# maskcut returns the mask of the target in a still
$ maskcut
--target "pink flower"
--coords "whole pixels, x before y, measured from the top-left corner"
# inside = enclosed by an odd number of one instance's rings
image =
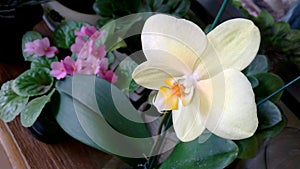
[[[65,69],[63,61],[59,62],[53,62],[51,63],[51,67],[52,71],[51,69],[50,74],[51,75],[57,79],[58,79],[58,80],[63,78],[66,77],[67,73],[66,69]]]
[[[96,31],[93,35],[89,37],[91,40],[97,40],[103,36],[106,32],[107,31],[103,30],[101,31]]]
[[[101,58],[100,65],[100,70],[97,75],[102,78],[112,83],[115,83],[118,79],[117,75],[111,70],[108,69],[108,60],[107,58],[103,58],[102,60]]]
[[[91,37],[97,30],[95,26],[85,26],[81,27],[80,31],[76,30],[74,32],[76,36],[81,37],[88,36],[86,37]]]
[[[99,61],[95,60],[95,62],[91,62],[91,60],[84,60],[86,61],[81,60],[81,68],[78,73],[83,74],[91,74],[95,75],[98,74],[99,70],[100,70]],[[80,61],[79,59],[78,61]]]
[[[100,75],[100,77],[101,77],[106,80],[112,83],[114,83],[118,80],[118,76],[111,70],[106,70],[105,72]]]
[[[24,52],[28,54],[35,54],[37,56],[45,56],[49,58],[53,58],[58,51],[59,50],[55,47],[50,45],[49,39],[46,37],[42,39],[37,39],[32,42],[27,42],[25,45],[25,47]]]
[[[79,60],[75,62],[75,61],[72,57],[68,56],[64,58],[63,64],[65,69],[67,73],[67,74],[72,75],[76,74],[81,68],[81,61]]]
[[[100,45],[98,48],[97,46],[93,41],[89,41],[91,42],[89,49],[90,49],[90,54],[93,55],[89,57],[92,57],[93,56],[97,58],[97,59],[101,59],[105,57],[106,53],[106,49],[105,45]]]
[[[76,55],[80,55],[79,54],[84,46],[86,42],[86,40],[82,37],[76,37],[75,42],[71,47],[71,49],[70,47],[71,52],[75,53]]]

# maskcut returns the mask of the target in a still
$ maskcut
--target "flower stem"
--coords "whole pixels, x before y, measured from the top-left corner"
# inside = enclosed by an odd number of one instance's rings
[[[293,80],[288,83],[271,94],[265,98],[261,100],[257,103],[257,107],[258,106],[262,104],[268,100],[272,97],[279,93],[294,83],[300,79],[300,76],[297,77]]]
[[[229,2],[229,0],[224,0],[221,7],[218,12],[216,17],[215,17],[214,21],[210,27],[209,30],[209,32],[215,28],[219,21],[221,16],[222,16],[223,13],[226,7]]]
[[[165,132],[172,124],[172,114],[170,110],[169,112],[165,113],[158,130],[158,135],[160,135],[162,136],[159,136],[157,141],[155,145],[154,146],[153,151],[152,150],[151,154],[154,152],[157,152],[161,147],[162,142],[165,137],[166,132]],[[148,163],[148,169],[152,169],[157,163],[157,159],[158,157],[156,154],[155,156],[151,156],[147,163]],[[165,125],[163,135],[160,134],[162,134],[162,129]]]

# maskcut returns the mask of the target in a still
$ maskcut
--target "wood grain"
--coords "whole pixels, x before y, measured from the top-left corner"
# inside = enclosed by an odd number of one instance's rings
[[[11,122],[7,123],[0,122],[0,143],[2,144],[11,163],[13,168],[18,169],[30,169],[28,168],[37,169],[71,169],[87,169],[102,168],[107,165],[107,163],[111,162],[112,156],[87,146],[75,140],[70,138],[57,144],[47,144],[39,141],[32,137],[28,129],[22,127],[19,117]],[[0,63],[0,85],[1,85],[8,80],[14,79],[16,77],[28,68],[28,65],[24,64],[18,65],[4,64]]]

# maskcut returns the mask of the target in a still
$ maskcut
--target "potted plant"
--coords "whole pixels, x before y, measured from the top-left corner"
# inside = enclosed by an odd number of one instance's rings
[[[21,111],[21,121],[25,128],[32,125],[48,102],[55,103],[54,116],[61,128],[72,137],[90,146],[120,158],[134,168],[178,168],[182,167],[199,168],[224,168],[237,158],[249,158],[254,156],[260,140],[271,137],[279,133],[285,124],[280,111],[275,104],[282,94],[276,91],[284,85],[279,76],[269,72],[268,62],[265,56],[257,55],[260,43],[260,32],[251,20],[243,19],[234,19],[223,23],[216,27],[212,26],[210,33],[206,34],[195,24],[185,19],[180,19],[164,14],[140,13],[118,18],[98,28],[81,22],[68,21],[61,24],[54,31],[51,41],[37,32],[28,32],[23,37],[23,56],[31,65],[30,69],[2,86],[0,94],[1,105],[1,118],[5,121],[13,120]],[[149,97],[149,107],[140,112],[132,104],[128,97],[134,93],[139,93],[139,85],[154,91]],[[119,48],[126,47],[126,37],[141,35],[142,50],[119,57]],[[278,95],[268,96],[274,92]]]

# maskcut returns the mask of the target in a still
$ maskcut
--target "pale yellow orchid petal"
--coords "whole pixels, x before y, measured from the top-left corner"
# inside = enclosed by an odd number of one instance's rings
[[[210,78],[218,74],[223,71],[223,66],[215,49],[211,44],[207,44],[207,46],[205,50],[202,54],[201,59],[197,60],[197,63],[195,64],[195,68],[193,68],[194,72],[198,74],[201,80],[209,79]]]
[[[148,51],[159,50],[167,52],[174,57],[178,58],[181,61],[186,65],[191,68],[193,67],[197,60],[205,49],[207,44],[207,40],[206,36],[202,30],[195,24],[187,20],[183,19],[178,19],[174,17],[163,14],[157,14],[147,19],[143,28],[141,37],[143,50],[146,56],[147,60],[152,60],[152,58],[156,56],[154,54]]]
[[[255,99],[253,91],[250,83],[244,75],[239,71],[235,69],[228,69],[223,72],[212,78],[213,79],[204,80],[198,83],[198,89],[200,93],[201,99],[201,107],[200,105],[202,123],[205,123],[205,127],[213,133],[221,137],[234,140],[247,138],[253,135],[257,128],[258,124],[257,113]]]
[[[230,68],[234,68],[240,70],[242,70],[250,64],[256,55],[258,51],[260,43],[260,33],[258,28],[254,25],[252,21],[246,19],[242,19],[232,19],[225,22],[221,24],[211,31],[207,36],[209,42],[215,49],[219,57],[221,63],[224,69]]]
[[[157,95],[153,104],[158,110],[160,112],[168,110],[177,110],[178,108],[178,98],[170,88],[165,87],[161,87]]]
[[[179,105],[178,110],[172,110],[173,126],[176,134],[178,138],[182,141],[186,142],[191,141],[195,139],[199,136],[201,135],[205,128],[203,124],[202,123],[199,110],[201,109],[199,108],[200,98],[199,93],[194,93],[193,98],[190,104],[186,106],[183,106],[179,101]]]
[[[139,65],[134,71],[132,75],[132,76],[136,83],[150,89],[159,90],[161,86],[166,86],[165,80],[169,78],[173,78],[180,77],[187,73],[191,71],[191,69],[184,64],[179,60],[168,53],[162,51],[153,50],[148,52],[154,55],[153,56],[152,60],[149,60]]]

